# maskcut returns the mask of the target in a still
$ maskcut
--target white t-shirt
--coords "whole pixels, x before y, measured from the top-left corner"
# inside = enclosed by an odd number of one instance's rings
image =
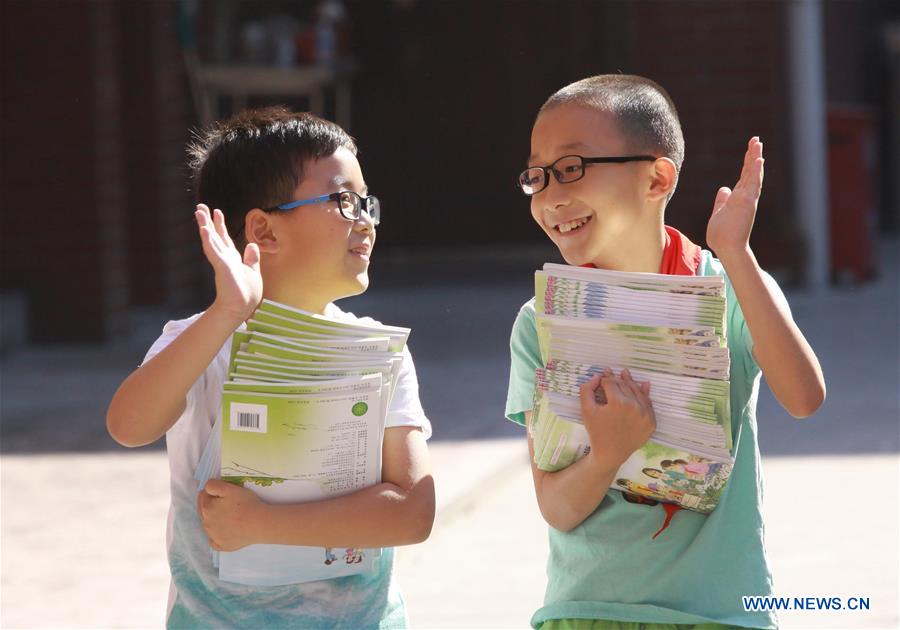
[[[230,337],[187,394],[184,412],[166,434],[171,481],[171,497],[166,539],[172,580],[169,594],[167,627],[381,627],[403,627],[406,619],[402,600],[392,578],[392,550],[384,549],[375,572],[313,583],[261,588],[220,581],[213,567],[208,542],[196,511],[197,486],[194,473],[221,409],[223,385],[226,379],[231,343]],[[415,367],[409,350],[405,348],[397,385],[386,417],[386,428],[408,426],[421,428],[427,439],[431,434],[431,425],[420,404]],[[143,361],[150,360],[200,317],[199,313],[186,319],[169,321]],[[358,318],[329,303],[325,315],[363,324],[378,324],[372,318]]]

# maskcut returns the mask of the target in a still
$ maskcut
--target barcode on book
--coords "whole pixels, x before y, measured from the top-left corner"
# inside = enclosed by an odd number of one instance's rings
[[[263,433],[267,433],[267,406],[265,405],[242,403],[231,403],[229,414],[229,429],[233,431],[242,431]]]

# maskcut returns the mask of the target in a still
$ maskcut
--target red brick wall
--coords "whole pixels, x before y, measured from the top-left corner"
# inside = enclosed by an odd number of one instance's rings
[[[174,2],[126,2],[69,0],[65,2],[9,2],[2,5],[2,175],[4,229],[0,230],[0,290],[24,292],[28,301],[30,338],[34,341],[100,341],[127,332],[131,305],[196,303],[203,268],[194,230],[184,165],[184,148],[193,120],[175,27]]]
[[[764,189],[751,243],[764,266],[789,272],[800,268],[802,245],[792,207],[790,181],[791,163],[785,4],[752,0],[735,0],[727,2],[707,1],[679,2],[642,2],[629,5],[634,36],[632,52],[634,72],[655,79],[669,91],[679,111],[686,142],[686,156],[678,188],[667,211],[667,221],[680,228],[698,242],[705,242],[705,227],[719,186],[733,187],[738,177],[747,140],[754,134],[763,139],[766,162]]]
[[[130,283],[130,302],[135,305],[165,304],[182,306],[190,302],[196,291],[198,279],[199,251],[193,228],[192,207],[185,166],[185,148],[193,121],[181,51],[176,31],[175,4],[168,2],[122,2],[117,4],[117,15],[123,61],[119,69],[122,88],[123,126],[127,168],[126,177],[128,190],[127,217],[129,247],[128,268]]]
[[[29,299],[31,337],[36,340],[101,340],[121,329],[127,304],[124,225],[118,209],[123,201],[117,86],[113,70],[117,62],[112,4],[81,2],[39,3],[16,2],[3,4],[2,72],[3,82],[3,199],[5,228],[2,232],[3,289],[23,290]]]

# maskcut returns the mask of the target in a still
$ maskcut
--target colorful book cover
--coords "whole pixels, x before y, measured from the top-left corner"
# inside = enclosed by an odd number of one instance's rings
[[[217,439],[210,439],[194,474],[201,488],[212,475],[250,489],[268,503],[303,503],[337,496],[380,483],[383,434],[388,407],[399,373],[409,328],[383,326],[372,320],[359,323],[321,316],[264,300],[246,326],[233,334],[227,381],[223,387],[222,411],[213,431]],[[285,545],[252,545],[234,552],[211,552],[221,580],[260,586],[271,586],[328,579],[371,571],[381,554],[381,549],[343,549]]]
[[[730,414],[730,355],[725,338],[725,287],[723,278],[621,272],[548,264],[535,274],[535,304],[538,339],[543,366],[535,371],[535,404],[529,431],[533,441],[535,466],[547,471],[561,470],[590,453],[590,442],[580,416],[579,388],[594,375],[610,367],[617,373],[628,367],[636,381],[648,383],[657,426],[649,441],[625,460],[610,488],[706,513],[714,510],[733,466]],[[601,387],[595,395],[599,403],[606,403]]]
[[[648,499],[677,504],[684,508],[703,513],[710,513],[717,504],[733,467],[731,456],[719,457],[707,457],[687,449],[672,446],[657,439],[651,439],[628,458],[617,471],[611,489],[642,496]],[[590,441],[586,430],[579,419],[558,414],[545,398],[536,405],[531,428],[535,452],[534,463],[542,470],[557,471],[575,463],[590,452]]]
[[[296,388],[292,393],[273,393],[270,389],[286,390],[273,385],[253,385],[245,388],[258,391],[224,391],[221,431],[221,479],[250,489],[268,503],[299,503],[337,496],[377,483],[380,479],[383,424],[381,409],[381,379],[377,375],[344,380],[344,388]],[[378,551],[366,549],[340,550],[288,545],[252,545],[234,552],[219,553],[219,579],[261,586],[270,586],[333,578],[372,570]]]

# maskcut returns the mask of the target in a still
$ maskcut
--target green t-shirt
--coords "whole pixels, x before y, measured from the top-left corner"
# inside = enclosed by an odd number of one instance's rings
[[[755,413],[761,371],[752,356],[752,341],[739,304],[726,275],[727,302],[726,334],[731,356],[731,402],[735,465],[717,508],[708,516],[688,510],[677,511],[668,527],[654,541],[653,534],[663,525],[665,514],[662,507],[627,502],[620,491],[610,490],[595,511],[570,533],[549,528],[548,584],[543,605],[531,620],[535,628],[548,619],[582,618],[654,623],[696,624],[710,622],[757,628],[777,628],[777,620],[772,612],[744,612],[741,595],[772,595],[772,578],[765,552],[762,513],[763,490]],[[524,426],[524,412],[533,409],[534,371],[540,365],[533,298],[521,308],[511,333],[511,371],[505,416]],[[704,249],[698,275],[725,275],[722,264]]]

